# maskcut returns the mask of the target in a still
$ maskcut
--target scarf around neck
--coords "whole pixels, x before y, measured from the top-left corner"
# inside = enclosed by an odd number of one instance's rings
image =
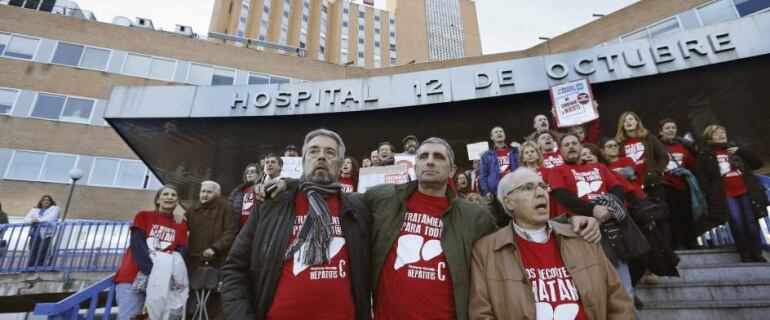
[[[293,259],[296,252],[301,255],[300,260],[304,264],[310,266],[314,265],[325,264],[329,262],[329,246],[333,237],[331,212],[326,202],[325,197],[331,196],[337,194],[341,191],[340,183],[336,182],[327,185],[323,185],[308,181],[303,175],[300,180],[299,190],[307,197],[309,205],[307,216],[296,237],[287,250],[285,255],[285,259]]]

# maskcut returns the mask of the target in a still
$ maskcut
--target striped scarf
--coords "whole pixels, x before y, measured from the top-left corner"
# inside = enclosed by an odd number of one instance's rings
[[[333,237],[331,212],[323,196],[331,196],[339,193],[341,189],[340,184],[336,182],[326,185],[320,185],[306,180],[304,176],[300,180],[299,190],[307,197],[309,204],[309,209],[306,219],[300,229],[296,238],[290,245],[285,255],[285,260],[293,259],[293,255],[298,251],[302,254],[304,250],[304,256],[300,258],[304,264],[310,266],[314,265],[325,264],[329,262],[328,251],[329,253],[329,246]],[[306,248],[302,247],[307,244]]]

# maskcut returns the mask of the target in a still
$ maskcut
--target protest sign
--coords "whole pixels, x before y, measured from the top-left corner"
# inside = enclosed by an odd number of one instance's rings
[[[411,180],[416,180],[416,176],[414,168],[416,156],[411,154],[397,154],[394,156],[395,164],[405,164],[407,167],[409,176]]]
[[[302,157],[280,157],[283,161],[283,166],[281,172],[281,177],[299,179],[303,173],[302,162]]]
[[[550,91],[553,107],[553,113],[557,127],[567,127],[579,125],[592,121],[598,118],[598,114],[593,105],[594,98],[590,84],[587,79],[582,79],[550,87]]]
[[[487,142],[483,141],[481,142],[467,144],[466,147],[468,154],[468,159],[472,161],[475,160],[480,160],[481,158],[481,154],[482,154],[488,150],[489,150],[489,146]]]
[[[361,193],[365,192],[369,188],[383,184],[398,184],[405,183],[409,181],[408,169],[406,164],[396,164],[396,165],[376,167],[361,168],[359,172],[359,182],[357,191]]]

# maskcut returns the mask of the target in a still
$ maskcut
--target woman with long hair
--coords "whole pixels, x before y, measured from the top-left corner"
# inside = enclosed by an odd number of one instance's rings
[[[44,266],[48,264],[48,252],[51,242],[56,230],[55,226],[51,225],[51,222],[56,222],[59,218],[59,208],[56,203],[50,195],[43,195],[35,206],[28,213],[25,217],[24,221],[31,225],[29,235],[30,256],[27,262],[28,267]]]
[[[537,143],[531,140],[527,140],[521,144],[518,162],[520,166],[527,167],[535,170],[542,179],[547,182],[549,179],[551,169],[545,166],[542,152]],[[556,197],[552,196],[549,199],[549,214],[551,218],[558,216],[563,210],[556,200]]]
[[[459,197],[463,197],[464,198],[467,194],[471,192],[471,188],[470,177],[466,172],[458,169],[453,178],[457,189],[457,193]]]
[[[348,156],[344,160],[341,168],[340,169],[340,177],[339,182],[342,187],[340,191],[347,193],[351,193],[356,192],[358,183],[359,169],[359,165],[357,160],[354,157]]]
[[[761,253],[761,230],[757,219],[767,215],[768,202],[764,189],[752,172],[762,166],[762,161],[750,152],[748,148],[729,141],[726,130],[723,126],[715,125],[710,125],[703,131],[703,137],[706,142],[701,148],[696,159],[696,174],[703,191],[706,195],[708,215],[699,222],[700,231],[704,231],[721,224],[727,219],[742,262],[767,262]]]
[[[141,314],[144,307],[146,295],[141,289],[141,285],[135,283],[139,272],[149,276],[153,268],[153,263],[150,257],[150,251],[160,251],[168,253],[176,251],[182,255],[186,255],[188,240],[188,227],[183,214],[175,214],[175,210],[179,202],[176,187],[167,185],[160,188],[155,195],[154,202],[155,209],[151,211],[140,211],[136,215],[131,226],[130,243],[123,258],[122,264],[112,279],[116,284],[116,297],[119,310],[119,320],[127,320]]]
[[[634,167],[637,177],[636,184],[642,188],[648,197],[656,197],[663,202],[665,190],[663,189],[664,181],[663,175],[668,163],[668,154],[659,140],[645,128],[639,116],[633,112],[629,111],[622,114],[619,119],[617,133],[615,139],[618,143],[620,147],[620,155],[631,159],[634,163]]]

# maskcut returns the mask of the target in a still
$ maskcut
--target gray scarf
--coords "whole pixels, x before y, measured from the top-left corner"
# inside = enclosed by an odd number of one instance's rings
[[[325,264],[329,262],[328,252],[329,246],[333,236],[332,227],[332,219],[330,210],[323,196],[331,196],[339,193],[341,189],[340,184],[336,182],[328,185],[320,185],[306,180],[304,176],[300,180],[299,190],[307,197],[310,206],[306,219],[300,229],[295,240],[290,245],[285,255],[285,259],[292,259],[294,254],[301,249],[306,242],[309,245],[301,258],[304,264],[310,266],[314,265]]]

